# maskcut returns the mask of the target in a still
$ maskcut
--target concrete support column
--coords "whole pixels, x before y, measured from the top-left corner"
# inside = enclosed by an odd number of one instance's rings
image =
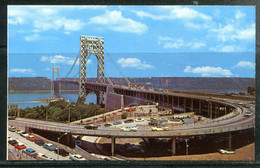
[[[172,95],[172,106],[174,107],[174,97]],[[174,114],[174,109],[173,107],[172,110],[172,114]]]
[[[125,108],[124,107],[124,97],[125,96],[121,95],[121,109]]]
[[[201,114],[201,100],[199,100],[199,114]]]
[[[193,113],[193,99],[191,97],[191,109]]]
[[[227,108],[225,104],[225,116],[227,113]]]
[[[176,155],[176,137],[173,137],[172,140],[172,155]]]
[[[111,152],[112,156],[114,156],[115,148],[116,139],[117,138],[113,137],[111,139]]]
[[[66,141],[66,145],[69,146],[69,145],[72,140],[72,134],[71,133],[67,133],[69,134],[65,135]]]
[[[179,108],[179,96],[178,98],[178,104],[177,104]]]
[[[232,147],[232,142],[231,144],[232,140],[232,135],[230,131],[229,134],[229,149],[233,148]]]
[[[184,100],[183,99],[184,103],[184,107],[183,110],[184,108],[184,113],[186,113],[186,98],[183,98]]]

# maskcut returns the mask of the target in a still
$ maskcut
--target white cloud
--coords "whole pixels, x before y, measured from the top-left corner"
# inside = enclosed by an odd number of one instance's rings
[[[46,71],[50,71],[52,69],[49,68],[45,68]]]
[[[237,63],[234,67],[235,68],[244,68],[255,69],[255,63],[254,63],[247,61],[241,61]]]
[[[176,6],[172,7],[167,6],[163,6],[159,8],[163,8],[167,13],[164,15],[157,15],[142,11],[133,11],[136,15],[142,18],[146,17],[150,18],[154,20],[172,19],[183,19],[187,20],[200,19],[207,21],[212,19],[211,17],[197,11],[188,7],[180,7]]]
[[[204,77],[208,76],[209,77],[220,76],[224,76],[228,77],[232,75],[231,71],[227,69],[224,69],[220,67],[215,67],[205,66],[192,68],[191,66],[186,66],[184,70],[185,73],[190,73],[199,74],[203,76]]]
[[[147,31],[148,27],[144,24],[143,23],[132,20],[133,19],[123,17],[121,11],[106,11],[106,13],[105,14],[101,16],[97,16],[90,19],[90,23],[98,24],[102,25],[106,25],[110,30],[119,32],[134,33],[139,35],[142,34]]]
[[[222,52],[240,52],[245,51],[245,48],[235,45],[227,45],[220,44],[220,45],[215,46],[217,47],[211,47],[210,49],[211,51]]]
[[[151,65],[147,64],[146,63],[141,61],[140,59],[134,58],[121,58],[116,62],[119,63],[122,67],[126,68],[124,67],[127,67],[133,68],[140,69],[155,68]]]
[[[40,60],[40,61],[45,62],[49,62],[53,64],[60,63],[66,64],[73,65],[76,58],[63,56],[61,55],[56,55],[54,56],[42,56]],[[93,62],[89,59],[87,62],[87,64],[89,64]],[[79,63],[79,59],[76,63],[77,66]]]
[[[30,74],[34,72],[34,70],[30,69],[11,69],[10,72],[13,73],[19,73],[28,74],[29,73]]]
[[[41,39],[41,36],[38,34],[31,34],[33,35],[25,36],[24,38],[25,40],[31,42],[32,41],[36,41]]]
[[[171,48],[175,48],[177,49],[181,47],[190,47],[192,49],[197,49],[203,47],[204,47],[207,45],[203,42],[187,42],[182,39],[174,39],[170,37],[165,36],[163,37],[164,36],[159,36],[158,40],[158,44],[160,45],[162,44],[165,49]]]
[[[236,28],[234,25],[230,24],[227,25],[223,27],[220,24],[220,27],[218,29],[214,28],[209,31],[215,33],[211,35],[216,36],[219,41],[225,42],[229,40],[237,40],[235,39],[242,40],[254,40],[255,38],[255,24],[252,24],[247,27],[243,29]]]
[[[20,23],[20,25],[24,23],[24,19],[20,17],[16,17],[12,18],[9,18],[8,20],[8,24],[19,25]]]
[[[237,11],[235,14],[235,18],[238,19],[239,19],[246,16],[246,14],[240,11]]]

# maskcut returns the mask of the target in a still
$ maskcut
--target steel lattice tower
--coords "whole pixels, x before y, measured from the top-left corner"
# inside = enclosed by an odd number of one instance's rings
[[[86,77],[87,76],[86,67],[87,59],[86,59],[89,54],[92,54],[96,56],[98,64],[97,65],[97,81],[101,83],[105,83],[104,60],[104,38],[100,37],[80,36],[80,67],[79,65],[80,71],[79,75],[80,80],[79,89],[79,98],[82,98],[85,103],[87,94],[85,84],[87,80]],[[104,105],[104,92],[100,92],[97,96],[97,103],[99,104],[103,103]]]
[[[51,87],[51,91],[54,92],[54,83],[53,85],[54,77],[54,73],[57,72],[58,78],[59,80],[60,78],[60,67],[58,66],[53,66],[52,69],[52,76]],[[61,82],[59,85],[59,89],[61,89]]]

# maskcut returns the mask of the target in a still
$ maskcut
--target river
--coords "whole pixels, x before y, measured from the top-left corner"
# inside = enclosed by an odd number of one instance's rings
[[[54,97],[54,94],[52,93],[9,93],[8,96],[8,105],[18,104],[21,109],[25,109],[27,107],[34,107],[43,105],[45,106],[49,104],[47,103],[38,102],[38,100],[47,98]],[[76,102],[78,97],[78,94],[61,94],[63,98],[68,99],[69,99],[70,102]],[[90,93],[87,97],[87,104],[92,103],[96,103],[96,96],[94,93]]]

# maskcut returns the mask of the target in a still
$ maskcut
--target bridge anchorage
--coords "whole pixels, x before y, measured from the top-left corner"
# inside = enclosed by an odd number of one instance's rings
[[[97,69],[97,79],[98,83],[105,83],[105,79],[104,62],[104,38],[100,37],[80,36],[80,55],[79,72],[80,70],[79,77],[80,81],[79,82],[79,97],[82,101],[86,102],[86,97],[89,91],[88,92],[86,88],[87,76],[86,66],[87,60],[87,56],[91,54],[95,55],[97,59],[98,64]],[[97,104],[105,104],[105,92],[103,91],[99,91],[95,94],[97,94]]]

